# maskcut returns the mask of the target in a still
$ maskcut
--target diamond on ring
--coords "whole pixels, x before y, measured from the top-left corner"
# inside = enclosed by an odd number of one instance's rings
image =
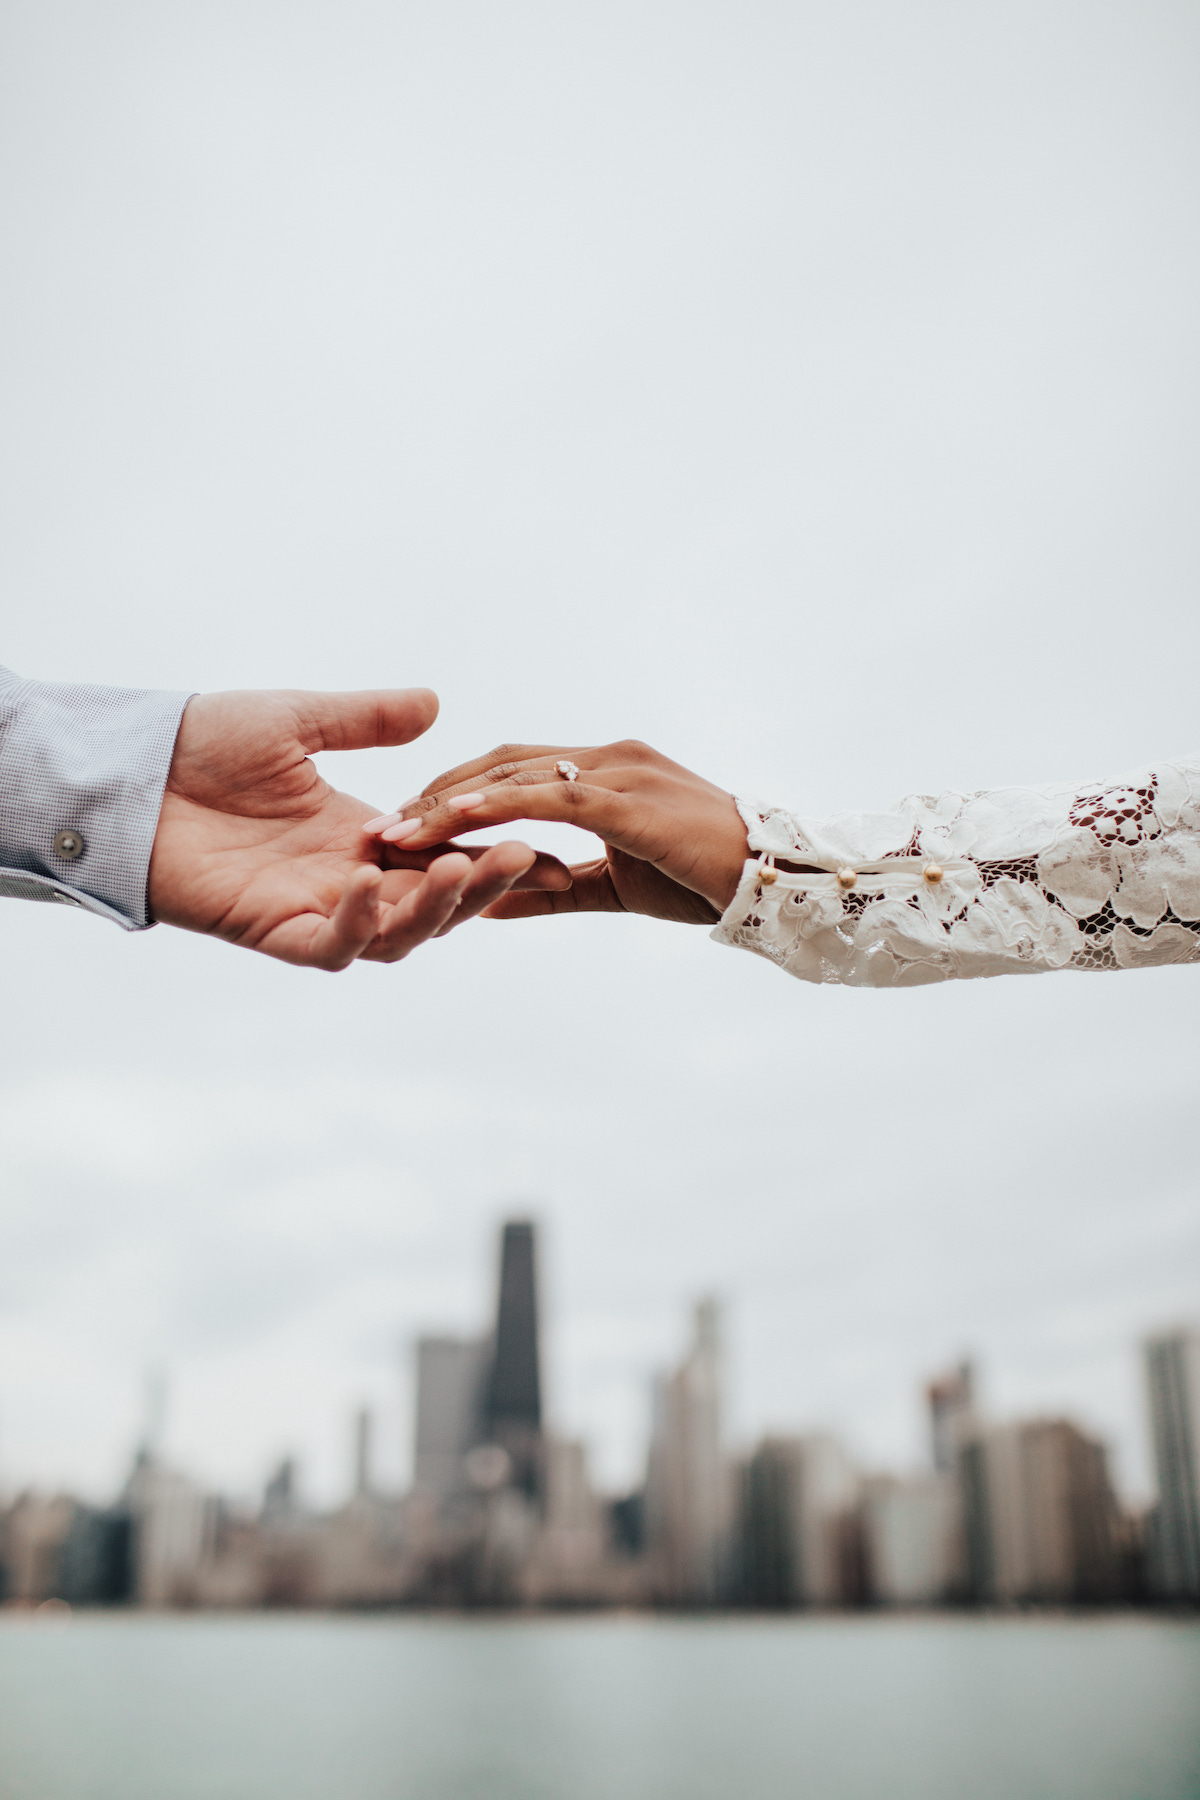
[[[577,780],[580,772],[578,767],[574,762],[567,759],[563,759],[556,762],[555,767],[556,773],[569,782],[573,782]]]

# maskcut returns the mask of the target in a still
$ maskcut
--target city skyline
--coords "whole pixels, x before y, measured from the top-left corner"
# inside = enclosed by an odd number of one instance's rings
[[[162,1425],[162,1379],[148,1385],[146,1431],[120,1495],[102,1507],[26,1489],[0,1515],[0,1560],[9,1597],[159,1605],[616,1604],[807,1606],[1086,1603],[1200,1596],[1200,1331],[1157,1332],[1142,1345],[1160,1499],[1152,1509],[1131,1507],[1115,1492],[1109,1446],[1062,1414],[999,1420],[982,1403],[975,1366],[967,1360],[925,1382],[925,1467],[906,1473],[864,1467],[835,1433],[798,1427],[739,1446],[727,1428],[728,1376],[721,1309],[711,1296],[694,1304],[689,1344],[681,1359],[655,1377],[643,1475],[628,1494],[607,1493],[589,1467],[589,1445],[558,1433],[544,1417],[536,1224],[509,1219],[500,1230],[492,1321],[467,1339],[427,1334],[417,1342],[413,1480],[405,1493],[391,1494],[375,1477],[371,1410],[354,1413],[348,1489],[331,1512],[306,1503],[293,1456],[282,1458],[253,1506],[216,1492],[165,1458],[154,1434]]]
[[[281,1440],[269,1419],[263,1419],[256,1472],[223,1489],[249,1503],[283,1457],[291,1461],[300,1485],[316,1504],[332,1504],[343,1490],[344,1466],[353,1466],[355,1421],[365,1413],[371,1420],[372,1460],[389,1491],[404,1492],[416,1474],[415,1428],[422,1342],[431,1334],[421,1328],[395,1333],[400,1350],[392,1363],[392,1393],[346,1394],[343,1406],[333,1417],[307,1423],[333,1442],[333,1475],[314,1492],[301,1446]],[[971,1365],[980,1397],[997,1420],[1029,1408],[996,1406],[995,1391],[1005,1376],[970,1344],[950,1347],[933,1369],[906,1371],[915,1431],[906,1452],[889,1460],[865,1452],[853,1421],[839,1420],[820,1408],[808,1415],[778,1413],[752,1426],[733,1427],[737,1440],[748,1447],[754,1439],[797,1428],[830,1432],[846,1443],[858,1467],[887,1466],[919,1472],[933,1455],[924,1435],[925,1415],[915,1403],[926,1383],[949,1382],[953,1375],[935,1373]],[[132,1398],[128,1446],[151,1441],[177,1461],[179,1454],[172,1437],[173,1394],[170,1367],[158,1359],[145,1366]],[[12,1464],[5,1454],[4,1419],[0,1411],[0,1496],[30,1486],[74,1491],[98,1502],[107,1490],[105,1482],[78,1482],[70,1477],[46,1482]],[[670,1343],[656,1359],[648,1358],[632,1379],[644,1442],[652,1436],[656,1382],[673,1353]],[[1129,1482],[1114,1456],[1114,1481],[1126,1504],[1146,1504],[1153,1496],[1153,1425],[1143,1406],[1138,1423],[1145,1447],[1148,1479]],[[736,1344],[738,1306],[718,1291],[726,1339]],[[633,1462],[615,1481],[608,1475],[605,1486],[615,1493],[636,1483],[642,1452],[635,1451]],[[1093,1412],[1083,1414],[1087,1427],[1115,1447],[1113,1428]],[[734,1390],[729,1411],[734,1422],[749,1411],[747,1396]],[[1191,1329],[1193,1321],[1185,1314],[1172,1322],[1155,1321],[1157,1332]],[[1049,1416],[1072,1404],[1050,1396],[1042,1411]],[[552,1406],[548,1418],[557,1430],[572,1430]],[[129,1452],[114,1448],[112,1481]],[[676,1317],[672,1330],[676,1352],[684,1339]],[[451,1334],[448,1341],[464,1345],[476,1340]],[[1126,1356],[1127,1374],[1138,1365]],[[492,1274],[485,1262],[485,1282]]]

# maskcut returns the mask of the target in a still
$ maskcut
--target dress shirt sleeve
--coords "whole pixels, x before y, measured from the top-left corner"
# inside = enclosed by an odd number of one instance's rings
[[[801,979],[864,986],[907,986],[939,980],[1058,969],[1103,970],[1200,961],[1200,755],[1155,765],[1120,782],[908,797],[888,813],[846,813],[816,822],[738,798],[751,849],[736,895],[712,935],[717,941],[755,951]]]
[[[28,682],[0,667],[0,896],[55,902],[81,907],[135,931],[148,927],[147,882],[151,852],[180,719],[189,693]]]

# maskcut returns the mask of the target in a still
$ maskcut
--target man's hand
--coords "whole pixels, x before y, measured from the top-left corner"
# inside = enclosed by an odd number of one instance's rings
[[[685,923],[715,923],[734,895],[747,853],[747,833],[731,795],[642,743],[627,740],[603,748],[507,745],[441,776],[401,812],[370,822],[380,840],[418,851],[457,831],[524,819],[553,820],[577,825],[604,839],[604,857],[572,866],[570,889],[505,895],[489,906],[487,916],[508,918],[588,910],[631,911]],[[577,768],[576,779],[565,780],[557,764]]]
[[[156,920],[222,938],[295,964],[340,971],[358,957],[391,962],[500,899],[518,881],[566,887],[571,879],[561,864],[513,841],[482,850],[444,846],[423,854],[401,853],[366,837],[362,826],[377,810],[328,786],[309,759],[309,753],[405,744],[429,729],[439,705],[429,689],[333,693],[289,691],[241,692],[196,696],[184,709],[148,873],[150,914]]]

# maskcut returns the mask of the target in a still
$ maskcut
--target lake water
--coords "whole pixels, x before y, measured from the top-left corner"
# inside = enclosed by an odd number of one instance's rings
[[[435,1617],[77,1617],[65,1624],[23,1623],[10,1613],[0,1625],[0,1800],[786,1800],[1200,1800],[1200,1624],[1153,1619],[681,1619],[629,1617],[470,1620]]]

